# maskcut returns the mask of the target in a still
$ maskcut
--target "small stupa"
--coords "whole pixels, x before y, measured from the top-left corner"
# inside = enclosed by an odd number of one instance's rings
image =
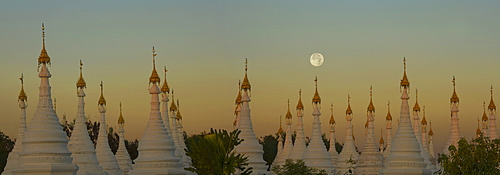
[[[353,126],[352,123],[353,116],[353,112],[350,105],[350,97],[348,94],[348,106],[346,112],[346,122],[347,120],[346,129],[346,136],[344,142],[343,148],[340,154],[339,155],[337,162],[337,168],[336,166],[337,173],[344,174],[350,174],[354,173],[354,170],[356,166],[356,163],[359,157],[359,153],[358,153],[354,144]]]
[[[297,122],[296,137],[294,145],[291,153],[289,158],[294,159],[302,159],[304,153],[306,149],[306,143],[305,139],[303,122],[304,108],[303,104],[301,100],[301,90],[299,90],[299,99],[296,107],[297,115]]]
[[[388,105],[388,110],[386,118],[386,135],[387,145],[383,153],[384,159],[388,157],[390,154],[391,147],[392,143],[392,116],[390,110],[390,102],[388,102],[387,107]]]
[[[488,107],[489,115],[490,113],[489,119],[490,125],[489,123],[488,132],[488,137],[492,140],[497,139],[496,121],[496,107],[494,103],[493,96],[493,88],[491,85],[491,97],[490,102]]]
[[[336,167],[337,161],[339,155],[336,149],[335,144],[336,146],[335,131],[335,126],[336,124],[333,113],[333,104],[331,104],[331,106],[330,111],[331,109],[331,114],[329,122],[329,128],[330,136],[329,147],[330,145],[328,152],[330,153],[332,165],[334,167]]]
[[[118,149],[115,155],[116,158],[119,166],[121,170],[122,170],[124,174],[128,174],[129,171],[132,170],[132,162],[129,154],[125,144],[125,139],[124,135],[125,131],[124,127],[125,121],[122,114],[122,105],[120,101],[120,112],[118,122],[119,130],[118,128],[119,144]]]

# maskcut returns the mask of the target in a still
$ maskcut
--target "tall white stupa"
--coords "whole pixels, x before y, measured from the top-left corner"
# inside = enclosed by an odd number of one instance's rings
[[[387,145],[383,153],[384,159],[388,157],[390,154],[391,147],[392,143],[392,116],[390,110],[390,102],[388,102],[387,107],[388,105],[388,110],[387,115],[385,119],[386,119],[386,137]]]
[[[171,114],[170,117],[172,121],[170,128],[171,136],[172,136],[171,139],[173,140],[175,148],[175,156],[176,156],[182,159],[182,154],[181,147],[179,141],[179,137],[177,122],[176,123],[177,117],[177,113],[178,109],[176,104],[175,103],[174,93],[174,89],[172,89],[172,102],[169,110]]]
[[[416,94],[415,104],[413,110],[413,127],[415,135],[419,144],[420,149],[420,153],[421,155],[424,159],[424,161],[427,165],[426,169],[431,169],[432,164],[431,163],[429,160],[429,156],[422,143],[422,139],[421,134],[422,136],[420,125],[420,116],[419,118],[420,111],[420,107],[418,103],[418,89],[416,89],[416,91],[415,96]]]
[[[290,102],[288,99],[288,108],[287,112],[285,116],[285,123],[286,121],[287,128],[284,141],[284,146],[281,153],[274,162],[273,165],[283,165],[285,162],[287,158],[288,160],[293,149],[292,136],[292,127],[291,129],[292,121],[292,116],[290,110]]]
[[[456,92],[455,87],[455,78],[453,75],[453,93],[451,99],[450,97],[451,109],[451,127],[450,136],[446,145],[443,150],[443,153],[448,154],[448,152],[449,146],[454,145],[457,149],[458,147],[458,142],[460,139],[459,119],[458,116],[459,108],[458,110],[459,104],[459,99]]]
[[[31,123],[26,132],[22,141],[22,150],[19,154],[18,166],[13,167],[11,170],[12,174],[73,174],[77,172],[78,167],[72,163],[71,152],[67,149],[68,140],[65,132],[64,132],[54,111],[51,96],[51,87],[49,81],[51,74],[46,66],[50,64],[50,58],[45,48],[45,37],[44,26],[42,23],[42,35],[43,41],[41,53],[38,59],[39,73],[38,75],[41,80],[39,91],[39,99],[37,108]]]
[[[149,80],[150,85],[149,88],[149,92],[151,95],[151,109],[149,119],[144,133],[139,143],[138,152],[139,150],[139,155],[133,166],[133,170],[128,173],[131,174],[139,175],[148,174],[150,175],[155,174],[168,174],[183,175],[187,173],[184,169],[183,171],[180,157],[175,156],[175,146],[171,137],[169,136],[168,131],[163,123],[162,117],[160,111],[160,106],[159,95],[161,91],[158,85],[160,81],[160,79],[155,68],[155,58],[156,54],[153,46],[153,70]]]
[[[120,101],[120,112],[118,122],[119,129],[118,130],[119,142],[119,146],[117,151],[115,155],[116,158],[119,166],[121,170],[122,170],[124,174],[128,174],[129,171],[132,170],[132,162],[129,154],[125,144],[125,140],[124,133],[125,131],[124,127],[125,121],[122,114],[122,105]]]
[[[336,169],[338,173],[343,174],[349,174],[353,173],[355,166],[356,168],[356,163],[359,157],[359,153],[356,150],[356,148],[354,144],[353,127],[352,122],[351,124],[353,117],[353,113],[350,104],[350,97],[348,94],[348,106],[346,112],[346,122],[347,120],[346,129],[346,136],[344,142],[343,148],[339,156],[337,161],[337,165]]]
[[[432,124],[433,123],[429,122],[429,129],[430,127],[428,134],[429,139],[428,144],[429,144],[428,146],[430,158],[431,163],[433,164],[436,169],[438,165],[436,161],[436,158],[434,150],[433,140],[433,136],[434,134],[432,128]]]
[[[486,108],[484,100],[483,103],[483,113],[481,121],[482,119],[482,132],[483,136],[487,137],[489,136],[488,131],[489,119],[486,113]]]
[[[368,124],[367,129],[367,133],[363,150],[360,155],[358,161],[355,171],[355,174],[377,175],[382,168],[384,167],[383,162],[383,157],[380,153],[376,144],[374,130],[375,110],[372,100],[372,87],[370,87],[370,101],[369,105],[367,109],[367,120]]]
[[[20,111],[20,120],[17,137],[16,142],[13,149],[9,154],[7,160],[6,166],[4,168],[2,175],[8,175],[12,174],[11,171],[12,168],[18,165],[19,157],[19,153],[22,152],[23,146],[22,142],[24,137],[24,135],[27,129],[26,122],[26,109],[28,106],[27,100],[27,96],[24,90],[24,78],[22,73],[21,75],[21,90],[18,97],[18,103],[21,110]]]
[[[425,105],[423,108],[423,118],[420,125],[421,137],[421,143],[424,148],[425,149],[427,153],[429,153],[428,145],[428,141],[427,124],[425,108]],[[430,154],[429,157],[430,159]]]
[[[489,115],[490,113],[489,120],[488,135],[491,140],[497,139],[496,121],[496,107],[493,100],[493,88],[491,85],[491,97],[490,102],[488,107]]]
[[[322,138],[321,127],[320,115],[321,115],[320,109],[321,99],[318,92],[317,83],[317,76],[315,79],[315,84],[316,88],[314,96],[312,100],[313,106],[313,110],[312,114],[314,118],[313,121],[313,126],[311,139],[309,145],[306,150],[303,156],[304,161],[307,166],[326,170],[326,172],[332,172],[333,168],[331,160],[331,156],[327,150]]]
[[[191,164],[191,159],[190,157],[186,155],[185,149],[187,149],[184,138],[184,132],[182,122],[182,116],[180,112],[180,106],[178,98],[177,100],[177,104],[178,108],[176,118],[177,116],[176,121],[172,121],[175,122],[177,122],[177,132],[179,136],[178,139],[179,144],[181,153],[182,157],[181,155],[182,160],[181,161],[183,165],[184,169],[185,168],[191,167],[192,163]]]
[[[86,83],[83,78],[82,71],[82,67],[83,65],[80,59],[80,76],[76,84],[77,89],[78,103],[78,108],[74,128],[68,143],[68,150],[72,153],[73,163],[79,167],[77,174],[80,175],[89,175],[93,174],[100,175],[104,175],[106,174],[100,166],[96,155],[96,151],[93,143],[90,139],[87,128],[85,114],[85,99],[84,99],[86,95],[84,91],[86,87]]]
[[[162,95],[161,100],[162,101],[161,106],[161,112],[162,120],[164,124],[167,131],[169,131],[168,134],[171,138],[173,137],[172,134],[170,126],[170,118],[168,112],[168,102],[170,101],[169,98],[170,90],[166,77],[167,70],[165,65],[164,70],[164,80],[163,84],[161,88]]]
[[[277,153],[275,159],[273,162],[276,161],[277,158],[281,155],[283,148],[283,143],[284,139],[283,138],[284,132],[282,128],[282,118],[280,115],[280,126],[277,133],[277,142],[278,140]]]
[[[251,100],[249,94],[251,90],[251,86],[248,79],[247,72],[247,65],[249,61],[245,60],[245,74],[244,79],[241,85],[241,89],[243,90],[242,102],[240,112],[239,111],[240,116],[238,129],[241,130],[240,137],[242,139],[244,139],[235,149],[237,153],[245,154],[250,159],[246,162],[249,164],[248,166],[253,168],[253,174],[264,174],[267,170],[266,162],[263,159],[263,153],[264,153],[262,145],[258,143],[258,141],[253,130],[251,118],[251,113],[249,103]]]
[[[235,105],[236,105],[234,114],[235,116],[234,122],[233,123],[233,127],[234,129],[238,129],[240,117],[240,113],[242,101],[241,88],[241,79],[238,84],[238,93],[237,97],[235,101]]]
[[[296,107],[297,115],[297,122],[296,137],[292,152],[289,158],[294,159],[302,159],[304,153],[306,149],[306,143],[305,139],[303,122],[304,108],[303,104],[301,101],[301,90],[299,90],[299,99]]]
[[[336,149],[335,144],[336,146],[335,131],[335,126],[336,124],[333,113],[333,104],[331,104],[331,106],[330,111],[331,109],[331,114],[329,122],[329,126],[330,138],[329,145],[330,147],[328,151],[330,153],[332,165],[334,167],[336,167],[338,156],[339,158],[339,155]]]
[[[110,175],[118,175],[123,174],[114,155],[111,150],[109,145],[107,128],[106,121],[106,113],[107,109],[106,105],[106,101],[103,95],[103,86],[102,81],[100,85],[101,87],[101,94],[98,103],[98,107],[100,115],[100,119],[99,130],[98,138],[96,142],[96,150],[97,160],[99,161],[99,165],[102,167],[103,171],[105,171]]]
[[[383,128],[381,128],[381,134],[379,142],[379,150],[380,154],[384,155],[383,154],[385,146],[385,142],[383,138]]]
[[[406,59],[404,59],[404,74],[402,79],[400,85],[403,89],[401,99],[402,99],[400,117],[397,131],[391,146],[391,151],[390,155],[386,158],[385,163],[385,168],[380,171],[381,174],[431,174],[430,170],[426,169],[427,165],[424,161],[424,158],[420,154],[420,145],[413,131],[410,117],[410,113],[408,101],[409,98],[408,91],[410,84],[407,77],[406,72]]]

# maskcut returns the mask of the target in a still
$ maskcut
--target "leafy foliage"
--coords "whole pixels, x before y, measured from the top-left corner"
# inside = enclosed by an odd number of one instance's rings
[[[323,169],[314,168],[308,167],[306,166],[304,161],[300,159],[294,160],[296,159],[287,159],[284,165],[278,166],[273,166],[272,171],[277,175],[293,175],[291,174],[300,175],[325,175],[328,173]]]
[[[266,166],[267,164],[269,169],[270,167],[270,166],[274,160],[277,154],[277,152],[278,142],[276,137],[272,135],[267,135],[263,137],[261,137],[259,138],[259,142],[263,147],[264,152],[263,157],[264,161],[266,161]]]
[[[470,142],[468,142],[462,137],[458,143],[458,149],[452,145],[448,148],[450,154],[440,154],[438,160],[442,168],[437,172],[440,174],[490,174],[495,175],[500,174],[500,139],[491,140],[487,137],[482,136],[475,139]]]
[[[5,167],[7,162],[7,158],[9,154],[12,150],[14,146],[15,143],[6,135],[1,131],[0,132],[0,174],[4,171],[4,167]]]
[[[190,156],[192,160],[192,167],[184,168],[187,170],[202,175],[228,175],[237,173],[243,175],[252,173],[252,168],[247,165],[248,158],[242,154],[237,154],[234,150],[236,146],[240,144],[243,140],[238,137],[241,131],[239,130],[235,130],[231,132],[227,132],[226,130],[217,130],[211,129],[209,133],[203,133],[199,135],[194,135],[186,139],[186,155]]]

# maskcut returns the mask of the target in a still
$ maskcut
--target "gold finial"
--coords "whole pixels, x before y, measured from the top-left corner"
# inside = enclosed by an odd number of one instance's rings
[[[157,72],[155,68],[156,67],[155,64],[155,57],[157,54],[155,52],[154,45],[153,47],[153,51],[152,49],[153,57],[153,70],[151,75],[149,79],[149,83],[159,83],[160,81],[160,79]]]
[[[83,64],[81,60],[80,61],[80,76],[78,80],[76,85],[78,89],[79,88],[84,88],[86,87],[86,83],[83,78],[82,71]]]
[[[478,120],[477,125],[476,135],[478,136],[482,133],[480,127],[480,120],[478,117],[477,122]]]
[[[432,125],[431,121],[430,123],[429,121],[430,127],[429,136],[433,136]]]
[[[241,89],[246,91],[247,90],[251,90],[251,86],[248,79],[247,73],[248,67],[247,69],[248,63],[247,57],[245,60],[245,76],[242,84],[241,85]]]
[[[392,117],[390,111],[390,102],[389,100],[387,105],[388,107],[388,112],[386,118],[387,121],[392,121]]]
[[[381,127],[381,137],[379,143],[380,144],[384,144],[383,135],[383,130]]]
[[[496,110],[496,108],[495,104],[493,100],[493,88],[491,85],[490,92],[490,102],[488,108],[490,110]]]
[[[331,103],[331,109],[330,107],[331,113],[331,117],[329,121],[329,124],[332,125],[336,123],[334,118],[333,111],[333,103]]]
[[[414,105],[413,111],[420,111],[420,108],[418,102],[418,89],[416,89],[416,96],[415,107]]]
[[[164,82],[162,86],[161,91],[164,93],[170,93],[170,90],[167,82],[166,75],[166,74],[168,70],[167,71],[166,66],[164,66]]]
[[[44,23],[42,23],[42,49],[40,55],[38,59],[38,65],[43,64],[50,64],[50,58],[46,50],[45,45],[45,32]]]
[[[321,104],[321,99],[318,92],[317,84],[318,80],[316,75],[314,82],[315,80],[315,84],[316,88],[314,96],[312,100],[313,103],[316,104]]]
[[[103,83],[101,80],[100,87],[101,91],[101,95],[98,102],[99,105],[106,105],[106,101],[103,95]]]
[[[483,110],[482,121],[488,121],[488,117],[485,111],[486,111],[485,103],[483,100]]]
[[[174,89],[172,89],[172,102],[170,107],[170,111],[176,111],[177,110],[177,106],[175,105],[174,96]]]
[[[423,108],[423,118],[421,122],[422,125],[427,125],[426,117],[425,106]]]
[[[404,74],[400,84],[400,86],[407,87],[411,86],[410,85],[409,81],[406,74],[406,60],[404,56]]]
[[[182,117],[180,111],[180,106],[178,98],[177,101],[177,107],[178,105],[177,116],[176,114],[177,118],[175,119],[179,120],[182,120]]]
[[[299,110],[299,109],[303,110],[304,108],[304,107],[301,101],[301,88],[299,91],[299,99],[296,109]]]
[[[293,119],[292,118],[292,116],[290,110],[290,101],[288,98],[288,108],[287,113],[285,117],[286,119]],[[289,123],[288,120],[287,121],[287,124],[290,123],[292,122],[290,121]]]
[[[20,78],[19,78],[21,81],[21,90],[19,95],[18,98],[19,101],[27,101],[27,96],[24,90],[24,77],[22,73]]]
[[[118,124],[124,124],[124,122],[125,122],[123,117],[122,114],[122,104],[120,101],[120,113],[118,121]]]
[[[279,126],[278,134],[284,134],[282,127],[282,117],[280,114],[280,128]]]
[[[375,108],[372,101],[372,86],[370,86],[370,101],[369,105],[367,109],[368,112],[371,112],[369,111],[374,112],[375,110]]]
[[[459,99],[456,93],[455,86],[456,86],[455,81],[455,76],[453,76],[453,81],[452,79],[453,85],[453,93],[451,98],[450,99],[450,103],[458,103],[459,101]]]
[[[351,99],[349,93],[348,95],[348,107],[346,111],[346,114],[353,114],[352,109],[351,111],[350,100]]]
[[[241,80],[239,80],[238,87],[238,93],[237,97],[235,101],[235,104],[241,104],[242,102],[242,98],[240,86],[241,86]]]

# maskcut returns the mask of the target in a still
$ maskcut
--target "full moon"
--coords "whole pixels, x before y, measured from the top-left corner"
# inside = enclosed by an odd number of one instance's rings
[[[313,66],[318,67],[322,65],[324,61],[324,58],[322,54],[320,53],[313,53],[310,57],[310,62]]]

